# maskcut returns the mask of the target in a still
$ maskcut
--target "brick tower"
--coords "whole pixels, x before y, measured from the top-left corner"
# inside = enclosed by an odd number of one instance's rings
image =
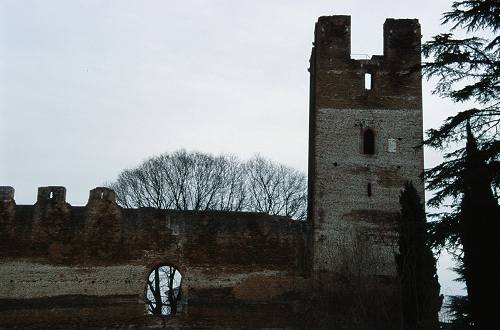
[[[312,227],[311,236],[312,274],[336,273],[361,265],[367,275],[382,275],[393,276],[396,270],[394,261],[395,243],[395,217],[399,210],[399,196],[405,181],[411,180],[423,198],[424,187],[420,177],[423,170],[423,150],[419,146],[423,137],[420,62],[420,26],[417,19],[387,19],[384,25],[384,53],[365,60],[356,60],[350,58],[350,16],[330,16],[319,18],[315,28],[315,38],[310,63],[309,193],[309,220]]]

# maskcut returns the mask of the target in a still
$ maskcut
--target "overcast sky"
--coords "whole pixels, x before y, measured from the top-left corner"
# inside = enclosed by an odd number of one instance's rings
[[[382,54],[382,28],[385,18],[418,18],[422,26],[423,41],[444,30],[440,25],[440,14],[450,8],[451,0],[409,0],[251,1],[137,1],[0,0],[0,185],[12,185],[16,190],[15,196],[17,204],[34,204],[38,186],[61,185],[67,187],[67,201],[74,205],[85,205],[90,189],[115,178],[122,169],[135,166],[149,156],[181,148],[213,153],[232,153],[246,159],[256,153],[305,171],[307,167],[308,104],[309,77],[307,71],[315,21],[322,15],[343,14],[352,15],[352,54]],[[424,82],[424,124],[426,129],[435,126],[457,109],[455,105],[431,95],[432,83]],[[426,167],[437,162],[436,154],[426,149]],[[442,282],[451,289],[452,274],[440,273]]]

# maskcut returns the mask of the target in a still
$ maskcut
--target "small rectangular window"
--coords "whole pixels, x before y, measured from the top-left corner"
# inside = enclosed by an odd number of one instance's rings
[[[372,75],[369,73],[365,73],[364,77],[365,85],[365,89],[367,90],[371,90],[372,88]]]
[[[370,183],[368,183],[367,188],[367,193],[368,197],[371,197],[372,195],[372,184]]]
[[[388,152],[391,153],[395,153],[397,150],[397,143],[396,139],[390,138],[388,140]]]

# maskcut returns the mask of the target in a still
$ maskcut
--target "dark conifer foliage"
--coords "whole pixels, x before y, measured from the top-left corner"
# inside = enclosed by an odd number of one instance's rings
[[[471,319],[470,312],[470,305],[469,301],[468,296],[460,295],[455,295],[446,297],[446,302],[444,306],[446,310],[447,315],[451,317],[451,321],[446,329],[455,330],[464,330],[473,328],[473,323]],[[455,281],[463,283],[465,282],[465,271],[464,267],[463,252],[461,248],[455,256],[457,261],[457,266],[452,269],[459,275],[455,280]]]
[[[433,77],[438,79],[434,92],[441,96],[450,98],[456,102],[473,101],[476,106],[469,109],[464,109],[456,115],[448,118],[440,128],[429,130],[429,137],[426,142],[430,146],[438,148],[446,147],[449,142],[459,141],[465,137],[465,122],[469,121],[472,129],[480,143],[498,141],[499,135],[500,105],[500,37],[496,35],[500,29],[500,0],[469,0],[453,2],[452,11],[443,14],[443,24],[452,23],[451,32],[456,29],[463,29],[471,35],[466,38],[457,38],[451,33],[446,33],[435,36],[432,40],[423,45],[423,55],[431,60],[423,64],[423,72],[428,77]],[[488,148],[494,148],[497,155],[499,151],[498,146],[487,145]]]
[[[500,267],[497,249],[497,234],[496,229],[500,220],[500,208],[492,190],[491,166],[485,161],[484,152],[479,149],[477,141],[469,124],[466,124],[466,147],[455,154],[460,155],[454,162],[453,171],[443,172],[441,163],[439,171],[435,168],[430,171],[433,175],[428,185],[438,189],[436,195],[431,201],[452,197],[456,201],[449,212],[440,214],[437,220],[430,224],[431,241],[434,247],[452,249],[458,256],[459,268],[467,286],[471,322],[477,329],[489,329],[494,324],[500,325],[490,302],[495,300],[500,292],[498,281],[500,277]],[[464,304],[450,306],[464,308]]]
[[[397,257],[397,265],[402,287],[402,301],[404,329],[439,329],[438,314],[441,306],[442,298],[439,294],[440,287],[436,273],[436,263],[428,242],[424,207],[416,190],[411,183],[407,182],[400,196],[401,212],[399,223],[399,253]]]
[[[451,315],[453,318],[453,320],[447,329],[454,330],[466,330],[472,328],[473,326],[470,320],[469,311],[469,302],[467,296],[450,296],[446,308],[451,311]]]
[[[460,256],[467,286],[471,325],[480,329],[495,328],[494,312],[489,306],[500,293],[497,282],[500,277],[496,241],[495,229],[500,219],[499,205],[500,179],[500,39],[500,0],[470,0],[452,2],[452,10],[443,15],[443,24],[452,24],[449,32],[436,36],[423,46],[423,53],[430,61],[423,65],[423,72],[428,77],[438,78],[435,93],[461,104],[473,104],[473,106],[464,106],[457,114],[446,119],[442,126],[428,131],[427,145],[440,149],[453,149],[444,155],[445,161],[439,165],[426,171],[427,188],[436,194],[429,201],[429,205],[435,207],[447,206],[447,211],[436,215],[438,220],[431,224],[430,234],[433,247],[446,248]],[[467,33],[466,38],[458,38],[453,35],[455,29]]]
[[[491,309],[492,302],[496,300],[500,292],[498,281],[500,277],[500,259],[497,252],[497,235],[495,231],[500,221],[500,209],[492,193],[490,177],[482,175],[486,166],[479,151],[476,140],[469,125],[467,123],[467,139],[465,159],[465,165],[462,176],[463,188],[463,195],[459,210],[460,236],[463,249],[463,269],[470,305],[471,318],[478,329],[490,329],[500,327],[500,322],[493,307]]]

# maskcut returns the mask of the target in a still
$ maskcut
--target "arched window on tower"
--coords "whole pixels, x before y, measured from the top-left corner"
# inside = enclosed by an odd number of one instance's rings
[[[375,135],[373,130],[371,129],[366,129],[363,134],[363,152],[364,154],[373,155],[375,152]]]

